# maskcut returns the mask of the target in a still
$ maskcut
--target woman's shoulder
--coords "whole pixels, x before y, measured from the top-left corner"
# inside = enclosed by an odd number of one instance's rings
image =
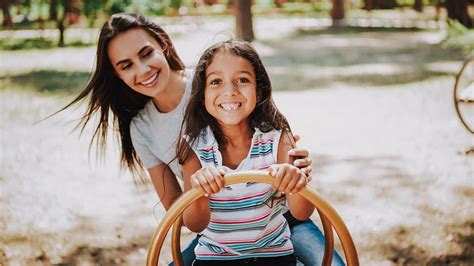
[[[153,105],[152,101],[148,101],[145,105],[143,109],[138,112],[132,119],[130,124],[130,128],[133,129],[141,131],[146,130],[152,123],[153,109],[154,105]]]

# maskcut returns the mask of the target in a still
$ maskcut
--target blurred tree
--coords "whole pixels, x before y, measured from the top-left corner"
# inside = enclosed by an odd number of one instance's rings
[[[470,16],[469,16],[467,8],[468,8],[468,0],[446,0],[445,3],[446,8],[448,13],[448,18],[455,20],[457,20],[466,27],[471,28],[473,27],[473,22]]]
[[[98,16],[98,14],[106,12],[104,8],[106,5],[107,0],[84,0],[83,7],[83,12],[88,22],[88,26],[92,28],[95,24],[95,22]]]
[[[344,19],[345,15],[344,8],[344,0],[332,0],[333,7],[332,8],[331,12],[332,22],[333,26],[337,26],[336,27],[345,25],[344,24]]]
[[[253,41],[255,38],[253,28],[251,8],[252,0],[239,0],[234,2],[234,11],[236,18],[236,37],[243,40],[248,41]]]
[[[3,20],[2,25],[3,29],[12,29],[13,24],[9,10],[10,5],[10,1],[8,0],[1,0],[2,9],[3,13]]]
[[[423,10],[423,0],[415,0],[414,3],[414,7],[413,5],[414,10],[418,12],[422,12]]]
[[[53,21],[56,21],[57,19],[57,12],[58,4],[57,0],[50,0],[49,11],[49,19]]]
[[[62,8],[62,16],[58,19],[56,19],[56,24],[60,34],[59,35],[58,46],[62,47],[65,46],[64,38],[64,34],[66,29],[69,25],[69,19],[68,19],[71,8],[71,1],[73,0],[58,0],[59,3]]]

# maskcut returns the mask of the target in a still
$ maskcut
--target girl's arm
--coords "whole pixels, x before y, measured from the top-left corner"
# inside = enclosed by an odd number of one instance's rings
[[[165,164],[161,164],[148,169],[148,172],[152,181],[154,187],[165,209],[168,210],[171,206],[174,201],[183,193],[176,178],[169,167]]]
[[[301,196],[297,194],[308,182],[307,178],[301,170],[292,165],[292,158],[288,156],[288,151],[294,148],[293,138],[288,131],[284,130],[281,136],[278,150],[277,163],[280,165],[271,168],[272,174],[275,178],[273,185],[280,191],[284,191],[287,197],[291,214],[298,220],[305,220],[310,217],[314,210],[314,205]]]
[[[210,208],[208,195],[214,194],[221,190],[224,186],[223,178],[224,172],[212,167],[205,167],[201,168],[201,164],[195,153],[193,153],[184,163],[182,168],[184,183],[184,190],[187,191],[193,188],[200,188],[205,194],[205,196],[200,198],[187,208],[184,212],[183,217],[183,221],[186,227],[187,227],[192,231],[197,233],[203,231],[207,226],[210,220]]]

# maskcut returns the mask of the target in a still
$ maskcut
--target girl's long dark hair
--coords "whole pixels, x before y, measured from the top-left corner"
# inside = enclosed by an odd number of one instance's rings
[[[59,111],[58,112],[62,111],[79,102],[89,96],[89,103],[86,111],[78,124],[82,133],[85,127],[93,116],[98,112],[99,120],[90,143],[91,147],[95,141],[98,151],[103,153],[106,147],[108,127],[111,127],[119,138],[121,151],[120,162],[122,167],[127,167],[135,174],[143,170],[142,164],[133,147],[130,134],[130,124],[132,119],[139,111],[143,109],[150,97],[138,93],[129,88],[116,74],[114,69],[110,61],[107,51],[109,43],[114,37],[131,29],[142,29],[155,39],[161,47],[171,70],[176,71],[186,68],[177,54],[169,36],[162,28],[145,17],[140,15],[127,13],[115,14],[101,27],[97,48],[95,72],[94,70],[84,89],[74,100]],[[109,118],[110,110],[113,114],[111,122],[113,124],[109,126]],[[143,176],[140,175],[140,180],[143,181]]]
[[[185,111],[183,123],[181,127],[181,136],[188,136],[188,142],[183,138],[179,138],[176,152],[179,163],[183,164],[190,154],[191,149],[187,142],[193,144],[204,128],[210,126],[217,140],[220,145],[225,145],[227,142],[215,118],[208,113],[204,105],[204,93],[206,85],[206,69],[212,62],[216,54],[221,51],[226,51],[243,58],[251,63],[256,79],[257,103],[255,108],[248,118],[248,122],[251,128],[257,128],[263,132],[267,132],[274,129],[280,130],[283,129],[290,131],[290,127],[286,119],[277,108],[272,98],[271,93],[272,89],[270,80],[261,60],[254,48],[247,42],[235,40],[228,40],[216,44],[205,50],[198,63],[195,69],[195,73],[192,85],[192,90],[189,103]]]

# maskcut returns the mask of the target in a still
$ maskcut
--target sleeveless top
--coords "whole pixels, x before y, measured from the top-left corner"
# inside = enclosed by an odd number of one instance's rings
[[[270,184],[253,183],[244,183],[227,186],[220,192],[209,197],[211,213],[210,223],[203,232],[195,249],[196,259],[201,260],[231,260],[258,257],[273,257],[289,255],[293,253],[293,246],[290,240],[290,231],[286,220],[283,216],[285,199],[274,195],[278,195]],[[275,130],[265,133],[255,129],[250,150],[246,158],[242,160],[239,166],[234,170],[227,168],[226,172],[249,170],[265,170],[271,165],[277,163],[278,143],[282,132]],[[214,166],[218,168],[222,167],[222,157],[216,140],[211,130],[208,126],[202,132],[194,144],[190,144],[200,161],[202,166]]]

